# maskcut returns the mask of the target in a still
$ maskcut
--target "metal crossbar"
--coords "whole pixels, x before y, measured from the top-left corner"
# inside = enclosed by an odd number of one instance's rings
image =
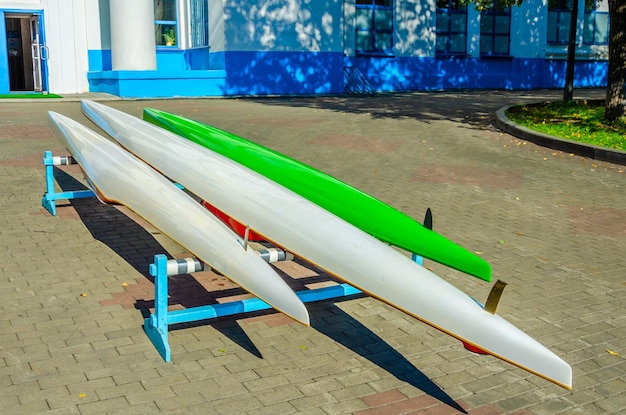
[[[168,277],[176,275],[196,272],[211,268],[195,258],[175,260],[167,260],[166,256],[162,254],[154,255],[154,261],[149,268],[150,275],[154,277],[155,293],[155,306],[154,313],[144,320],[144,330],[159,353],[166,362],[171,362],[171,351],[168,340],[168,327],[172,325],[270,309],[272,307],[258,298],[252,298],[224,303],[200,306],[181,310],[168,311]],[[56,217],[56,200],[95,197],[95,193],[91,190],[56,192],[54,185],[54,166],[77,164],[72,156],[53,156],[51,151],[45,151],[43,161],[46,172],[46,190],[41,203],[52,215]],[[346,283],[314,289],[298,291],[296,295],[305,303],[343,297],[362,293],[358,289]],[[272,247],[256,250],[260,257],[269,263],[294,259],[293,255],[286,251]],[[422,257],[412,253],[413,260],[421,265]]]
[[[53,216],[56,216],[56,201],[60,199],[70,200],[80,198],[94,197],[95,193],[91,190],[83,190],[59,192],[55,192],[54,179],[54,166],[58,166],[76,164],[76,162],[72,156],[53,156],[51,151],[45,151],[44,156],[42,161],[45,167],[45,172],[46,190],[42,199],[42,206],[48,210]]]
[[[168,339],[168,326],[175,324],[185,323],[270,309],[272,307],[258,298],[252,298],[211,305],[199,306],[182,310],[176,310],[168,311],[168,277],[182,273],[196,272],[205,269],[204,265],[196,259],[170,260],[163,254],[154,255],[154,263],[150,265],[150,274],[154,277],[155,291],[155,306],[154,313],[144,320],[144,330],[159,353],[166,362],[171,362],[171,350]],[[345,283],[332,286],[296,292],[296,294],[304,303],[348,296],[361,293],[361,291]]]

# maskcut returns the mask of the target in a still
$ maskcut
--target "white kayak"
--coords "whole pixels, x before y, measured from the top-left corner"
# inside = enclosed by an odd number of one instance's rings
[[[569,365],[541,344],[499,316],[486,311],[472,298],[394,249],[287,189],[231,160],[192,142],[123,112],[91,101],[82,101],[83,112],[101,128],[127,149],[162,173],[256,232],[374,297],[466,343],[566,388],[571,388],[572,373]]]
[[[281,277],[253,249],[244,249],[244,241],[193,199],[160,174],[113,142],[75,121],[55,112],[49,112],[49,123],[58,139],[64,144],[80,165],[94,191],[102,201],[119,203],[126,206],[179,243],[199,258],[260,299],[305,325],[310,325],[308,311],[302,302]]]

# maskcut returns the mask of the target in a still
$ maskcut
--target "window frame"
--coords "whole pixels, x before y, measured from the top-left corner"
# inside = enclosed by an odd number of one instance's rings
[[[369,28],[358,28],[355,23],[354,29],[355,33],[355,54],[358,56],[393,56],[394,40],[394,30],[395,0],[356,0],[355,5],[355,19],[359,9],[371,11],[371,18]],[[375,24],[377,11],[384,11],[391,12],[391,20],[389,29],[377,29]],[[357,39],[360,33],[368,33],[370,36],[370,43],[373,47],[369,50],[359,49]],[[376,47],[378,34],[389,36],[390,43],[389,48],[377,49]],[[390,5],[379,4],[389,1]]]
[[[468,8],[467,4],[463,5],[461,1],[457,2],[458,8],[450,7],[455,0],[444,0],[448,5],[448,7],[439,7],[439,2],[437,2],[436,13],[437,20],[435,28],[436,36],[435,55],[438,57],[464,57],[468,56],[467,48],[468,32]],[[461,34],[465,36],[464,47],[462,52],[451,51],[451,36]],[[465,15],[465,31],[453,30],[451,15],[460,15]],[[438,24],[438,17],[442,14],[448,15],[447,30],[440,30]],[[440,35],[446,35],[446,46],[444,51],[440,51],[437,47]]]
[[[511,24],[512,16],[511,7],[502,7],[499,0],[492,0],[492,7],[489,9],[481,11],[480,16],[480,42],[479,51],[481,57],[511,57],[510,53],[511,49]],[[505,53],[495,52],[494,53],[497,37],[504,35],[501,33],[497,32],[496,18],[502,16],[506,16],[508,19],[508,28],[506,33],[507,43],[507,49]],[[488,32],[483,32],[483,20],[485,17],[489,17],[493,19],[492,31]],[[492,37],[491,44],[491,49],[487,52],[483,52],[483,35],[490,36]]]
[[[156,48],[180,49],[180,43],[179,10],[179,0],[153,0],[153,7],[155,32],[155,36]],[[156,15],[157,1],[169,2],[173,4],[175,8],[175,20],[156,19]],[[165,42],[161,43],[157,40],[157,26],[161,25],[163,29],[164,28],[173,26],[175,34],[175,43],[171,45],[166,45]],[[161,39],[163,35],[163,31],[161,31]]]
[[[209,9],[207,0],[188,0],[187,4],[188,8],[189,34],[189,49],[206,48],[210,47],[209,38]],[[194,14],[197,9],[193,6],[197,6],[201,5],[203,15],[199,18]],[[196,35],[197,35],[202,39],[196,44]]]
[[[550,7],[550,1],[548,1],[547,40],[547,44],[560,45],[567,44],[569,41],[569,34],[572,9],[572,5],[573,1],[579,1],[577,0],[552,0],[558,2],[558,7]],[[556,24],[555,31],[556,39],[550,39],[550,13],[556,13]],[[564,20],[564,39],[561,39],[561,21]],[[569,8],[565,7],[569,1]]]
[[[585,0],[583,26],[583,44],[590,45],[608,45],[609,41],[610,18],[608,10],[604,11],[598,11],[597,0]],[[598,21],[598,16],[606,16],[606,38],[604,41],[595,39],[598,35],[597,31]],[[587,17],[592,15],[593,26],[592,31],[592,40],[590,41],[586,40],[588,35],[587,24]],[[594,2],[591,4],[588,2]]]

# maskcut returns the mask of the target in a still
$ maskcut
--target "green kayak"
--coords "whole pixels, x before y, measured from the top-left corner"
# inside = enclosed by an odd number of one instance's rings
[[[335,178],[287,156],[217,128],[159,110],[145,108],[143,114],[145,120],[199,144],[235,161],[282,185],[382,241],[487,281],[491,281],[491,267],[485,260],[426,227],[398,210]]]

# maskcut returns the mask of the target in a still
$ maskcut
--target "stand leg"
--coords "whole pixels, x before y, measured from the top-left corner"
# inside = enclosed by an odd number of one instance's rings
[[[162,254],[154,255],[154,263],[150,265],[150,274],[154,277],[155,293],[155,312],[144,320],[144,330],[159,353],[166,362],[171,362],[171,352],[168,340],[168,325],[197,321],[270,309],[270,305],[257,298],[252,298],[211,305],[199,306],[187,309],[168,311],[168,265],[172,265],[169,275],[177,275],[181,273],[188,273],[203,270],[200,261],[176,260],[168,261],[166,256]],[[304,303],[348,296],[361,293],[361,291],[345,283],[332,286],[296,292],[296,294]]]
[[[52,214],[50,215],[56,216],[56,204],[54,196],[54,175],[53,166],[52,151],[45,151],[43,161],[45,168],[46,191],[42,199],[42,206],[48,210]]]
[[[56,200],[59,199],[69,199],[68,200],[80,198],[94,197],[95,193],[91,190],[81,190],[62,192],[56,193],[54,187],[54,165],[63,165],[76,164],[72,157],[62,156],[53,157],[51,151],[45,151],[44,154],[43,163],[45,167],[46,183],[46,191],[42,199],[42,206],[48,210],[53,216],[56,216]]]
[[[168,307],[168,287],[167,264],[167,258],[164,254],[159,254],[154,256],[154,263],[150,265],[150,274],[154,277],[155,291],[155,313],[150,315],[150,317],[144,320],[144,329],[146,333],[163,359],[167,362],[171,362],[171,352],[168,340],[168,323],[167,319]]]

